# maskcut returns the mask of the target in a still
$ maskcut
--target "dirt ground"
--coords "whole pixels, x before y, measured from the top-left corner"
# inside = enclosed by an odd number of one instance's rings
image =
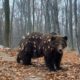
[[[76,51],[64,51],[63,59],[62,60],[61,65],[63,68],[63,69],[56,72],[50,72],[45,65],[44,60],[44,58],[41,58],[33,60],[32,59],[33,65],[27,66],[22,65],[17,63],[16,60],[17,51],[16,50],[12,50],[0,49],[0,80],[80,80],[80,57],[77,55],[75,54],[77,54]]]

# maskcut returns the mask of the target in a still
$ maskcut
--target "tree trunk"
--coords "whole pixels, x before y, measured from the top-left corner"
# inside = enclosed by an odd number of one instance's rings
[[[57,0],[54,0],[53,3],[54,15],[54,24],[56,33],[59,33],[60,35],[60,31],[58,18],[58,5]]]
[[[79,54],[80,52],[80,47],[79,49],[80,45],[78,42],[79,42],[78,32],[77,19],[77,0],[74,0],[74,15],[75,27],[75,32],[76,36],[75,34],[76,38],[76,43]]]
[[[30,4],[30,0],[28,0],[28,32],[31,32],[32,27],[31,16],[31,9]],[[33,25],[34,27],[34,22]],[[34,20],[34,19],[33,18],[33,20]]]
[[[5,36],[4,34],[5,40],[5,46],[9,47],[10,46],[9,42],[10,34],[10,9],[9,4],[9,0],[4,0],[4,6],[5,18]]]
[[[10,24],[10,48],[13,40],[13,23],[14,11],[15,0],[13,0],[12,11]]]
[[[70,41],[71,45],[70,45],[72,50],[73,48],[74,50],[73,38],[73,33],[72,20],[72,0],[69,0],[69,9],[70,7],[69,12],[69,27],[70,33],[69,31],[70,37]]]
[[[65,0],[65,12],[66,20],[65,31],[65,35],[69,36],[68,35],[68,0]]]
[[[50,19],[49,8],[49,0],[47,0],[46,3],[46,9],[45,22],[45,28],[46,32],[50,32],[51,27],[50,23]]]
[[[33,27],[32,31],[34,32],[34,22],[35,18],[34,13],[34,0],[33,1]]]

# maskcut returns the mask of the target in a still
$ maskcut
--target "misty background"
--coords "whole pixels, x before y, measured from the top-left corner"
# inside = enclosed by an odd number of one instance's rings
[[[0,45],[2,45],[13,48],[17,47],[22,37],[23,36],[27,34],[29,31],[29,33],[34,32],[39,32],[46,33],[55,32],[55,33],[68,36],[68,48],[71,50],[78,50],[76,51],[80,52],[80,1],[78,0],[0,0]]]

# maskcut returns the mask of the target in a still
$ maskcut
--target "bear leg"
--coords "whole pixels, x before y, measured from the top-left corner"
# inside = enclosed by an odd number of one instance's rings
[[[18,54],[17,59],[17,63],[20,63],[20,58]]]
[[[57,51],[54,57],[55,60],[54,60],[57,71],[58,70],[62,69],[60,66],[61,61],[63,54],[63,52],[59,52]]]
[[[28,52],[25,56],[24,54],[23,61],[23,65],[32,65],[31,60],[31,56]]]
[[[50,71],[56,71],[55,64],[54,64],[52,56],[49,55],[51,54],[48,55],[44,57],[45,59],[46,66],[48,67]]]

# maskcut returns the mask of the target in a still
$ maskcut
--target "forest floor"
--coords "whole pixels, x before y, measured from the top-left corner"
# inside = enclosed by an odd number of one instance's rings
[[[62,60],[61,65],[63,68],[63,69],[56,72],[50,72],[47,68],[44,63],[44,59],[42,58],[37,59],[33,60],[31,61],[33,61],[33,65],[27,66],[22,65],[17,63],[16,60],[17,51],[16,50],[4,49],[0,49],[0,80],[80,80],[80,56],[76,55],[78,53],[75,51],[64,51],[63,59]]]

